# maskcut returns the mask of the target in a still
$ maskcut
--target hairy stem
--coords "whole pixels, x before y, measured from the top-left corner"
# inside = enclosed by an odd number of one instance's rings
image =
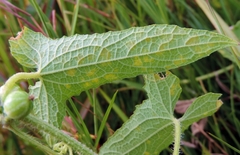
[[[96,155],[96,153],[94,152],[89,148],[85,145],[81,143],[75,139],[71,137],[66,134],[65,135],[62,131],[55,127],[35,117],[31,115],[29,115],[21,121],[25,122],[23,123],[31,124],[31,125],[36,127],[38,130],[43,131],[55,137],[60,141],[65,143],[69,146],[75,151],[85,155]]]
[[[181,138],[181,130],[180,121],[178,119],[174,118],[173,122],[174,122],[175,129],[174,134],[174,150],[173,155],[179,155],[180,144]]]
[[[20,130],[18,126],[16,125],[14,121],[12,121],[10,125],[9,123],[9,126],[5,126],[5,128],[9,129],[11,131],[21,138],[27,141],[37,147],[41,150],[49,154],[55,155],[59,155],[58,153],[52,150],[48,147],[39,142],[39,141],[35,138]]]
[[[8,79],[4,85],[4,89],[3,87],[4,91],[3,89],[4,94],[8,94],[17,82],[21,80],[34,79],[40,78],[40,73],[38,72],[34,72],[30,73],[20,72],[21,73],[17,73],[12,76]]]
[[[6,81],[5,85],[10,86],[21,80],[33,79],[40,78],[40,73],[38,72],[24,73],[26,72],[20,72],[18,73],[17,73],[12,76]]]

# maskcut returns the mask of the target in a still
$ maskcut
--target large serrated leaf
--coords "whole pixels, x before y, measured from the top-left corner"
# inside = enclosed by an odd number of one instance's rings
[[[144,88],[148,95],[148,100],[145,100],[141,105],[137,107],[134,113],[126,123],[119,129],[115,132],[113,136],[109,138],[105,144],[100,148],[100,155],[132,155],[159,154],[159,152],[166,148],[169,144],[173,142],[174,138],[175,126],[175,121],[180,122],[182,131],[183,131],[191,124],[203,118],[213,114],[221,105],[221,101],[216,101],[220,95],[218,94],[209,93],[198,98],[196,100],[189,108],[184,116],[180,119],[175,119],[173,115],[174,108],[181,92],[181,88],[179,84],[179,79],[168,71],[165,78],[160,78],[158,74],[154,75],[151,74],[144,76],[145,84]],[[175,135],[176,137],[181,135]]]
[[[64,109],[66,99],[85,90],[96,87],[102,84],[116,80],[129,77],[133,77],[140,74],[159,72],[164,71],[188,64],[206,56],[217,50],[228,46],[232,46],[238,43],[222,35],[202,30],[186,29],[171,25],[151,25],[151,26],[131,28],[123,31],[110,32],[102,34],[82,35],[77,35],[70,37],[63,37],[59,39],[53,40],[42,35],[25,28],[17,37],[10,40],[10,47],[12,55],[24,66],[37,69],[41,76],[41,87],[44,86],[48,95],[46,104],[53,104],[54,109],[47,106],[43,110],[34,100],[34,109],[40,108],[42,112],[33,111],[36,115],[41,114],[49,117],[44,117],[46,122],[57,122],[58,125],[54,124],[56,126],[60,126],[63,118],[63,111],[56,111],[56,109]],[[46,98],[40,96],[40,100]],[[47,114],[52,112],[52,116]]]

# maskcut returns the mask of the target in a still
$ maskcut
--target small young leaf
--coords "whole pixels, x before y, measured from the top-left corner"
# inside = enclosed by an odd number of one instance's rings
[[[209,116],[216,112],[222,104],[222,101],[217,99],[221,96],[221,94],[209,93],[197,98],[188,108],[184,115],[182,116],[180,120],[181,122],[181,126],[183,131],[190,125],[195,122],[196,122],[201,119]]]
[[[75,35],[71,37],[63,37],[59,39],[53,40],[42,35],[25,28],[17,37],[10,40],[10,47],[12,55],[24,66],[37,69],[41,76],[41,90],[46,96],[39,97],[39,100],[43,99],[46,105],[53,105],[42,107],[34,101],[34,112],[37,116],[45,118],[47,122],[56,122],[60,127],[64,114],[64,109],[65,101],[70,97],[90,88],[95,88],[102,84],[125,78],[147,73],[153,73],[160,72],[179,67],[190,63],[207,56],[213,52],[224,47],[237,45],[237,43],[225,36],[207,31],[182,28],[172,25],[151,25],[151,26],[131,28],[126,30],[100,34],[84,35]],[[55,108],[60,110],[56,112]]]

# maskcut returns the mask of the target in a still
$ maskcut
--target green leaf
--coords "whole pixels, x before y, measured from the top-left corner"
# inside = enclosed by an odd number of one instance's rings
[[[130,154],[134,155],[149,154],[157,154],[171,143],[172,143],[174,138],[173,109],[176,103],[181,92],[181,88],[179,84],[179,79],[172,74],[168,73],[166,78],[160,78],[159,75],[151,75],[153,74],[145,75],[144,78],[146,83],[144,87],[148,95],[149,99],[144,101],[141,105],[137,107],[133,114],[130,118],[120,129],[115,132],[113,136],[109,138],[107,142],[101,147],[99,155],[108,155],[113,155],[117,154],[122,155]]]
[[[218,103],[217,98],[221,95],[211,93],[202,96],[196,99],[196,100],[187,111],[183,118],[176,120],[173,115],[174,108],[181,92],[181,88],[179,84],[179,79],[174,75],[169,72],[168,71],[166,77],[162,78],[157,74],[153,75],[151,74],[143,76],[146,83],[144,87],[148,95],[148,100],[145,100],[141,105],[137,107],[134,113],[126,123],[119,129],[115,132],[113,136],[109,138],[105,144],[100,148],[100,155],[130,155],[157,154],[168,146],[173,142],[174,138],[175,125],[175,121],[182,122],[181,127],[185,130],[187,126],[191,123],[195,122],[202,118],[210,115],[218,109],[221,104],[215,104]]]
[[[62,125],[58,123],[63,121],[62,120],[62,119],[65,115],[65,106],[60,102],[59,101],[64,95],[59,92],[51,92],[56,90],[52,89],[51,88],[52,84],[50,82],[49,84],[46,82],[44,83],[41,81],[37,82],[36,82],[35,86],[30,86],[29,89],[29,94],[33,96],[34,96],[34,102],[33,111],[36,116],[38,116],[38,118],[44,120],[44,121],[57,127],[59,127]],[[47,84],[50,87],[46,87]],[[58,100],[56,100],[58,98],[60,99]],[[54,94],[57,93],[59,94]]]
[[[199,97],[190,105],[185,113],[180,120],[182,129],[183,130],[187,129],[188,126],[195,122],[196,122],[201,119],[209,116],[216,112],[222,104],[222,101],[218,100],[217,100],[221,95],[222,94],[209,93]]]
[[[69,37],[64,37],[54,40],[46,37],[39,33],[34,32],[26,28],[15,38],[10,39],[10,47],[12,55],[24,66],[31,68],[37,68],[37,72],[41,75],[39,87],[41,93],[37,96],[40,103],[46,102],[45,104],[50,106],[41,107],[34,99],[34,113],[38,116],[45,119],[48,122],[52,122],[56,127],[60,126],[64,115],[65,102],[68,98],[81,92],[115,80],[121,79],[147,73],[154,73],[164,71],[188,64],[202,58],[207,56],[213,52],[224,47],[237,45],[237,43],[225,36],[218,34],[202,30],[187,29],[172,25],[151,25],[151,26],[131,28],[126,30],[100,34],[84,35],[76,35]],[[34,94],[35,89],[32,89],[32,93]]]

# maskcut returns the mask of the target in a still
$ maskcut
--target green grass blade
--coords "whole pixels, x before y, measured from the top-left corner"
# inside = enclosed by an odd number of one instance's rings
[[[112,98],[110,103],[101,122],[99,129],[97,133],[97,137],[95,143],[95,148],[97,149],[99,142],[100,139],[104,128],[106,125],[107,120],[111,110],[114,104],[114,101],[116,97],[117,93],[118,92],[115,92],[113,97]]]
[[[73,35],[75,31],[76,27],[77,20],[78,16],[79,8],[81,0],[77,0],[75,6],[74,5],[73,17],[71,25],[72,26],[70,35]]]
[[[65,27],[67,31],[68,36],[69,35],[71,31],[71,26],[70,22],[66,13],[66,9],[65,2],[61,0],[57,0],[57,2],[61,11],[63,17],[62,17],[64,22],[63,22]]]
[[[122,110],[114,103],[112,106],[113,109],[117,114],[123,122],[125,122],[129,119],[128,118]],[[104,98],[108,103],[110,105],[111,104],[111,100],[105,92],[101,89],[99,89],[99,92]]]
[[[222,143],[224,144],[231,149],[238,153],[240,153],[240,149],[239,151],[238,149],[234,147],[222,140],[210,133],[209,133],[211,136],[218,140]]]
[[[80,115],[77,109],[72,100],[73,99],[70,99],[68,100],[70,104],[73,111],[73,112],[68,109],[67,107],[67,110],[73,121],[73,122],[77,129],[79,134],[80,134],[83,139],[83,141],[87,146],[91,147],[93,144],[93,142],[90,136],[90,134],[86,125],[84,121]],[[79,119],[80,123],[78,121]]]
[[[35,9],[39,17],[44,28],[45,32],[48,36],[52,38],[56,38],[57,36],[52,27],[50,23],[50,22],[46,16],[42,11],[38,4],[37,5],[37,1],[33,0],[30,0],[31,3]]]
[[[8,69],[6,71],[8,72],[8,76],[10,76],[14,74],[15,73],[17,72],[15,71],[13,66],[6,52],[7,51],[4,45],[4,43],[1,37],[0,39],[0,47],[2,47],[0,50],[0,57],[3,62],[4,66]]]

